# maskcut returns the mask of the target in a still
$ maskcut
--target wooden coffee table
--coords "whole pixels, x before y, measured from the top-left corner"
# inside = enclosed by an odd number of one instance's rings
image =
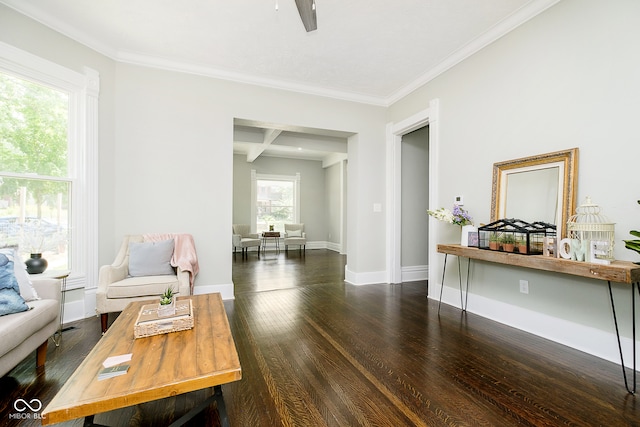
[[[220,293],[185,296],[177,299],[191,299],[194,307],[194,327],[190,330],[134,339],[134,325],[141,306],[150,302],[133,302],[124,310],[49,404],[43,412],[42,425],[53,424],[86,416],[85,425],[93,423],[93,415],[193,391],[214,387],[215,394],[177,422],[181,424],[216,400],[223,425],[228,424],[220,385],[241,379],[241,367]],[[104,360],[111,356],[129,354],[133,354],[128,374],[99,381],[97,377]]]

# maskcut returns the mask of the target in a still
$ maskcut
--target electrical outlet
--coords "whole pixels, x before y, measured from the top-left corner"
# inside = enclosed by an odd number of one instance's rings
[[[529,292],[529,285],[527,280],[520,280],[519,283],[520,288],[520,292],[524,294],[528,294]]]

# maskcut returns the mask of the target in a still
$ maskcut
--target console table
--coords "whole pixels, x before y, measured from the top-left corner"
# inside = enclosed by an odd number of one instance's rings
[[[514,253],[487,250],[474,247],[467,247],[459,245],[439,244],[436,251],[445,255],[440,297],[441,301],[444,284],[444,274],[448,254],[469,258],[469,262],[475,260],[547,271],[600,280],[607,281],[619,349],[624,380],[627,391],[633,395],[636,391],[636,332],[635,321],[636,317],[635,300],[635,287],[640,292],[640,265],[626,261],[614,261],[609,265],[581,262],[539,255],[522,255]],[[627,378],[622,349],[614,300],[611,286],[611,282],[629,284],[631,290],[632,312],[633,376],[633,387],[630,387]],[[460,289],[462,301],[462,279],[460,275]],[[467,292],[468,290],[469,270],[467,270]],[[461,309],[466,310],[464,304]]]

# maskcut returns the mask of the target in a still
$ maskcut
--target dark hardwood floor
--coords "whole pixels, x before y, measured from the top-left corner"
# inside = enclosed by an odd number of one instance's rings
[[[620,366],[443,304],[439,316],[436,302],[426,299],[426,282],[385,285],[353,286],[343,283],[345,257],[326,250],[308,250],[304,256],[298,251],[243,257],[239,254],[234,258],[233,277],[236,288],[236,300],[224,302],[243,368],[243,380],[222,387],[231,426],[408,426],[412,425],[455,426],[640,426],[640,407],[636,397],[625,392]],[[14,400],[38,398],[46,404],[100,337],[97,317],[73,323],[74,329],[64,333],[61,347],[50,344],[45,372],[35,373],[35,354],[1,379],[0,425],[40,425],[38,420],[12,420]],[[112,425],[165,425],[198,402],[206,391],[153,403],[98,415],[95,422]],[[215,407],[191,423],[191,425],[217,425]],[[80,420],[65,425],[82,425]]]

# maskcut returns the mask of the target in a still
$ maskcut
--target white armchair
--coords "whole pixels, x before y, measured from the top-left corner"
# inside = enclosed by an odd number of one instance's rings
[[[191,295],[190,273],[179,266],[175,267],[168,265],[164,274],[157,274],[141,275],[137,272],[146,270],[137,265],[135,276],[130,275],[130,243],[145,243],[143,235],[126,235],[123,240],[122,244],[113,264],[102,266],[99,271],[98,289],[96,295],[96,312],[100,314],[102,333],[106,332],[108,325],[108,313],[122,311],[130,302],[148,300],[159,300],[160,296],[168,287],[172,287],[176,296]]]
[[[299,245],[301,251],[306,251],[306,234],[304,231],[304,224],[284,224],[285,231],[284,236],[285,251],[288,251],[288,245]]]
[[[235,253],[237,247],[241,248],[243,257],[247,255],[248,248],[253,247],[258,247],[258,256],[260,255],[261,239],[257,233],[250,233],[250,225],[240,224],[233,224],[232,229],[232,241],[234,253]]]

